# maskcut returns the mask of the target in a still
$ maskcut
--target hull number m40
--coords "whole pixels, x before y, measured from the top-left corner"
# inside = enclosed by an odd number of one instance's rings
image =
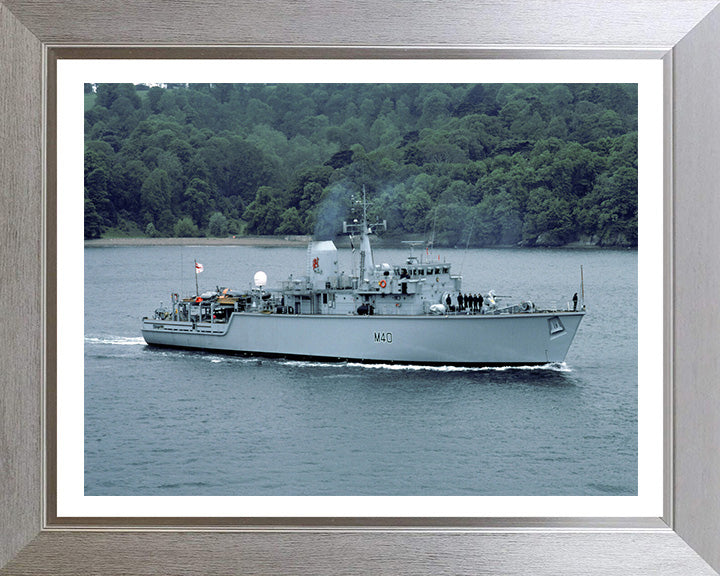
[[[374,342],[379,343],[392,343],[393,339],[393,334],[390,332],[374,332]]]

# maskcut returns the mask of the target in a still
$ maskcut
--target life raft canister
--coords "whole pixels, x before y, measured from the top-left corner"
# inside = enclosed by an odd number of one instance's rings
[[[381,288],[385,288],[387,285],[386,281],[385,280],[381,280],[379,283],[379,285]]]

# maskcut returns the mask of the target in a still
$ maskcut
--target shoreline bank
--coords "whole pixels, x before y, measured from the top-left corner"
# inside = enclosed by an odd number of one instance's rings
[[[84,241],[84,247],[108,247],[131,246],[179,246],[183,245],[222,246],[240,246],[273,247],[306,246],[313,237],[307,236],[287,236],[283,237],[269,236],[243,236],[234,238],[230,237],[226,238],[103,238]]]
[[[305,247],[312,240],[312,236],[249,236],[221,238],[107,238],[88,240],[84,241],[84,247],[103,247],[170,246],[242,246],[265,247]],[[637,250],[637,247],[612,246],[600,246],[593,244],[581,242],[576,242],[560,246],[543,246],[523,247],[514,245],[476,246],[470,248],[510,249],[525,248],[530,250],[543,249],[594,250]],[[373,241],[375,247],[396,248],[404,247],[401,241],[394,239],[382,239],[375,237]],[[336,238],[334,241],[339,248],[345,248],[351,246],[348,238]],[[435,248],[448,248],[437,246]]]

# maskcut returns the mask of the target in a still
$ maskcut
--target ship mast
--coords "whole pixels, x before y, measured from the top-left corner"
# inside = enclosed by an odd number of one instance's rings
[[[374,261],[371,247],[369,239],[369,235],[372,231],[367,222],[367,204],[365,187],[363,184],[363,191],[362,206],[363,210],[362,225],[360,257],[360,269],[363,275],[363,282],[369,282],[369,276],[374,272]]]
[[[356,219],[351,225],[343,221],[343,234],[354,233],[361,233],[360,258],[360,269],[359,271],[362,276],[362,282],[369,283],[370,277],[374,274],[375,266],[369,236],[373,231],[379,228],[386,231],[387,227],[386,220],[371,224],[368,223],[367,212],[367,203],[365,186],[363,186],[362,209],[362,220],[359,224]]]
[[[198,278],[198,264],[196,259],[195,258],[194,263],[195,280],[196,286],[196,298],[199,297]]]

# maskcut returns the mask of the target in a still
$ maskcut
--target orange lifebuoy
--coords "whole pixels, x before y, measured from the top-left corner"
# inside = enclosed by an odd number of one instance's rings
[[[200,297],[196,297],[195,302],[198,303],[202,302],[204,300]]]
[[[387,285],[385,280],[381,280],[379,283],[379,285],[381,288],[385,288],[386,286]]]

